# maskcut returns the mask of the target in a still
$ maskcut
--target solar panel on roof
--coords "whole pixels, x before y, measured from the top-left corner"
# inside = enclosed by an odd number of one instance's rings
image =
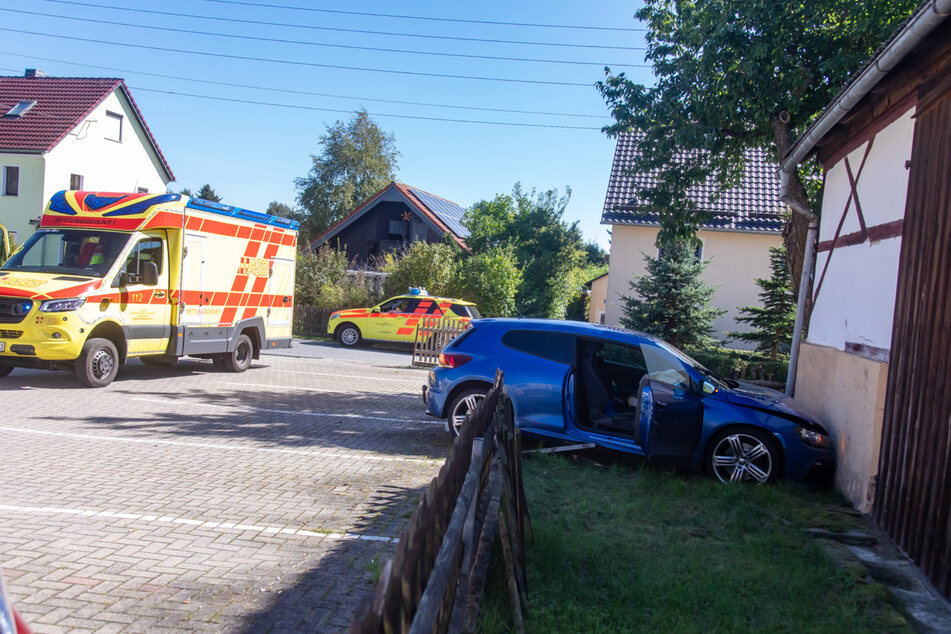
[[[458,236],[463,238],[468,237],[469,233],[468,229],[462,224],[462,218],[466,210],[456,204],[414,188],[408,187],[409,190],[422,202],[454,233]]]

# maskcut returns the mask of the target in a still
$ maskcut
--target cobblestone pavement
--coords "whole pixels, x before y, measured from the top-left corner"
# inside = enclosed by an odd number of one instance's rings
[[[371,355],[360,360],[265,355],[243,374],[216,372],[208,361],[186,360],[172,368],[154,368],[131,361],[109,388],[95,390],[80,387],[71,374],[20,370],[0,381],[4,417],[0,418],[0,559],[12,602],[38,634],[61,632],[148,632],[179,631],[276,632],[339,631],[347,627],[355,609],[374,588],[377,568],[393,553],[400,530],[447,454],[450,441],[440,422],[426,416],[418,394],[425,372],[407,367],[407,358]]]

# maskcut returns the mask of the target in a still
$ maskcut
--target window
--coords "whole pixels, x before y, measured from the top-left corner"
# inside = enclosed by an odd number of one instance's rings
[[[141,279],[143,262],[154,262],[158,268],[158,272],[161,273],[163,266],[163,256],[164,252],[162,240],[157,238],[148,238],[139,241],[129,254],[123,269],[130,277],[132,282],[136,282]]]
[[[83,185],[84,179],[82,175],[72,174],[70,176],[70,184],[69,189],[74,190],[83,190]]]
[[[462,317],[466,317],[474,319],[482,318],[475,306],[470,306],[459,304],[451,304],[450,311],[456,315]]]
[[[137,193],[149,193],[149,192],[148,188],[142,187],[137,187]]]
[[[392,239],[396,239],[405,238],[407,234],[407,223],[397,220],[389,220],[389,237]]]
[[[105,138],[112,141],[121,142],[122,140],[122,132],[123,116],[119,114],[107,111],[106,116]]]
[[[427,236],[427,228],[425,223],[419,222],[413,222],[411,225],[411,241],[425,241]]]
[[[20,101],[3,116],[6,118],[19,118],[24,115],[38,103],[35,101]]]
[[[651,379],[655,381],[684,389],[690,389],[690,379],[682,362],[669,352],[658,346],[646,344],[641,345],[647,369]]]
[[[574,337],[566,333],[544,331],[518,330],[513,330],[506,333],[502,338],[502,342],[506,347],[545,359],[568,365],[573,363],[575,343]]]
[[[644,372],[647,368],[644,355],[640,347],[623,345],[609,342],[605,342],[601,350],[597,354],[604,360],[618,365],[622,365]]]
[[[3,166],[3,194],[6,196],[18,196],[19,186],[19,178],[20,170],[19,166],[8,166]]]
[[[381,313],[412,313],[418,303],[418,300],[407,298],[396,298],[386,302],[380,306]]]

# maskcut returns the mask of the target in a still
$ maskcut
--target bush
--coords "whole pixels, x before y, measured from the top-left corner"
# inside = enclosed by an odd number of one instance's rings
[[[349,263],[343,250],[339,250],[325,244],[315,253],[308,252],[298,254],[296,271],[295,302],[300,305],[331,307],[337,309],[370,306],[376,303],[378,296],[369,277],[359,272],[348,272]]]
[[[706,347],[704,348],[690,348],[685,350],[689,355],[720,376],[745,380],[764,380],[785,383],[787,376],[789,357],[785,355],[780,355],[774,360],[768,355],[750,351],[732,349],[720,347]]]
[[[455,286],[460,298],[475,302],[481,314],[488,316],[515,316],[515,297],[522,279],[522,275],[511,249],[493,247],[482,253],[464,258],[459,262],[457,280]]]
[[[384,294],[388,296],[403,294],[411,287],[423,287],[433,295],[452,295],[455,270],[455,257],[451,247],[442,243],[429,243],[420,241],[412,244],[409,248],[385,254],[382,269],[388,276],[383,285]]]

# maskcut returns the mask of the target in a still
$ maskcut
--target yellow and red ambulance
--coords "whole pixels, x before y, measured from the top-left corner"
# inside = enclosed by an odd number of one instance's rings
[[[355,346],[364,340],[403,342],[414,343],[417,329],[425,319],[447,317],[456,319],[466,324],[481,317],[474,303],[463,300],[431,296],[422,288],[411,288],[408,294],[393,297],[371,308],[358,308],[338,311],[331,314],[328,325],[328,333],[333,335],[344,346]]]
[[[212,360],[218,369],[240,372],[246,370],[262,349],[290,347],[298,222],[177,194],[139,194],[62,191],[52,196],[36,232],[0,269],[0,377],[17,367],[72,370],[87,387],[102,387],[114,380],[118,367],[134,356],[149,364],[171,364],[184,355]]]

